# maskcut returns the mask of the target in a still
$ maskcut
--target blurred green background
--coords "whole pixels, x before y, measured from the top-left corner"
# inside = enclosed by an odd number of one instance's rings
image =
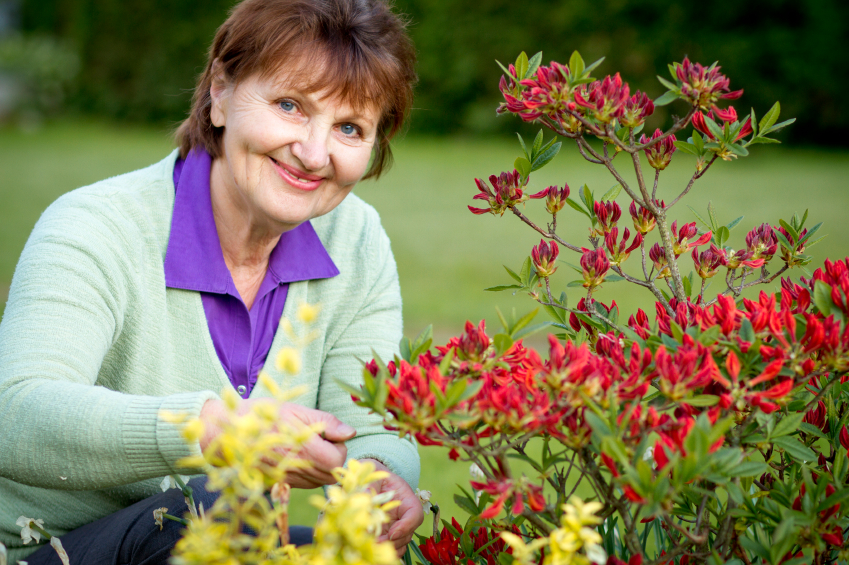
[[[501,264],[517,269],[540,237],[513,217],[474,216],[466,209],[476,191],[473,179],[510,169],[519,149],[513,131],[531,135],[537,131],[512,117],[495,117],[499,71],[494,59],[509,63],[522,50],[544,52],[544,61],[565,59],[577,48],[588,61],[607,56],[597,75],[621,71],[625,80],[655,97],[663,93],[654,76],[685,55],[707,64],[719,59],[734,88],[747,89],[737,109],[755,108],[760,116],[779,99],[783,118],[797,116],[798,122],[780,134],[784,146],[755,146],[751,156],[734,163],[718,162],[673,214],[681,223],[695,220],[686,203],[701,211],[712,201],[723,224],[744,215],[730,242],[737,249],[750,227],[810,209],[811,224],[821,221],[828,238],[811,250],[816,267],[827,257],[849,256],[846,129],[849,125],[847,51],[849,4],[835,0],[759,0],[739,3],[642,0],[507,1],[397,0],[398,9],[411,17],[411,33],[418,48],[420,81],[409,134],[395,144],[396,165],[382,180],[360,184],[355,191],[378,209],[393,243],[402,286],[406,332],[411,336],[433,323],[438,343],[461,331],[463,321],[486,319],[491,330],[497,324],[493,307],[525,313],[534,306],[528,297],[483,292],[484,288],[510,282]],[[232,0],[0,0],[0,316],[16,260],[40,212],[60,194],[79,186],[150,164],[172,149],[169,133],[185,114],[212,35],[232,4]],[[607,172],[583,161],[567,143],[552,164],[532,176],[532,191],[566,182],[575,190],[585,183],[600,196],[614,183]],[[422,487],[433,490],[446,515],[458,514],[451,500],[454,484],[468,481],[468,465],[450,462],[443,449],[424,448]],[[639,307],[652,309],[651,295],[617,282],[605,285],[598,295],[605,302],[616,299],[625,317]],[[671,200],[693,172],[693,158],[679,153],[661,179],[660,196]],[[559,232],[570,242],[583,245],[588,230],[584,218],[567,207],[559,219]],[[557,292],[578,276],[563,263],[551,281]],[[669,113],[684,110],[674,105],[658,111],[649,126],[668,124]],[[294,520],[309,523],[315,514],[296,503]],[[526,205],[526,214],[543,223],[540,201]],[[636,255],[625,268],[633,273],[638,268]],[[563,260],[577,264],[578,258],[564,251]],[[580,289],[568,289],[573,304]],[[690,270],[689,258],[682,258],[685,273]],[[615,164],[628,171],[622,155]],[[631,225],[626,211],[621,225]]]

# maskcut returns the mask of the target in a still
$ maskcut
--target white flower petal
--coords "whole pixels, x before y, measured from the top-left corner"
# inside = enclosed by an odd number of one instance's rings
[[[62,545],[59,537],[53,536],[50,540],[50,544],[54,549],[57,553],[63,565],[70,565],[68,556]]]

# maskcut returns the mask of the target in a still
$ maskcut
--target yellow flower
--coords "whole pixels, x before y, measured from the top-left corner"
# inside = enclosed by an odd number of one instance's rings
[[[304,323],[309,324],[313,323],[317,318],[320,311],[320,306],[317,304],[302,303],[298,308],[297,313],[297,318]]]
[[[299,373],[301,369],[301,359],[300,354],[296,348],[286,346],[282,348],[278,354],[276,360],[276,366],[278,370],[283,371],[291,375]]]

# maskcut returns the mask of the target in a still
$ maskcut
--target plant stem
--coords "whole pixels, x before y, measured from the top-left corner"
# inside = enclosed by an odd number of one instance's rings
[[[568,243],[552,232],[547,232],[539,227],[522,213],[518,209],[515,205],[509,208],[518,218],[548,239],[553,239],[565,247],[573,251],[580,253],[582,252],[581,248]]]

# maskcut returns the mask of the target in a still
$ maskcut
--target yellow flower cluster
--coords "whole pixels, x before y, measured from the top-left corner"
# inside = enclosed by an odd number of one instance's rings
[[[367,489],[371,483],[386,477],[388,473],[376,470],[372,462],[347,461],[347,469],[337,469],[332,472],[339,484],[327,488],[327,501],[319,496],[313,497],[312,503],[323,510],[323,518],[317,525],[315,531],[315,545],[312,549],[311,565],[383,565],[396,564],[398,560],[394,545],[389,542],[376,543],[375,538],[389,519],[387,512],[401,503],[391,499],[393,492],[388,492],[376,496]]]
[[[301,392],[297,390],[284,391],[267,374],[259,374],[259,384],[269,391],[273,398],[245,406],[232,389],[221,394],[227,410],[218,424],[220,431],[209,443],[202,456],[183,460],[182,465],[194,468],[205,468],[208,473],[207,487],[221,492],[212,508],[203,510],[191,519],[186,532],[175,548],[171,562],[175,565],[270,565],[393,564],[398,562],[394,546],[390,542],[377,543],[375,539],[388,519],[386,512],[398,503],[387,501],[386,495],[374,496],[367,488],[370,483],[384,477],[384,473],[376,472],[373,464],[350,460],[347,468],[332,471],[339,484],[328,489],[328,501],[319,496],[314,503],[324,508],[324,516],[315,527],[315,545],[297,548],[286,543],[288,539],[288,488],[285,484],[286,474],[291,470],[308,466],[308,462],[297,456],[311,436],[323,432],[323,424],[308,426],[288,424],[280,419],[280,406]],[[206,432],[203,422],[178,415],[162,414],[164,419],[180,425],[183,436],[190,443],[197,442]],[[278,367],[293,375],[300,369],[300,351],[296,348],[285,348],[277,360]],[[320,310],[316,306],[302,305],[298,312],[298,319],[307,324],[314,320]],[[291,339],[300,348],[315,336],[309,335],[303,339]],[[284,330],[294,335],[288,320],[283,320]]]
[[[528,544],[519,536],[508,532],[502,532],[501,537],[513,550],[513,556],[516,562],[522,565],[530,565],[538,562],[538,552],[545,547],[544,565],[588,565],[592,563],[603,565],[607,559],[607,555],[601,546],[602,538],[594,528],[603,521],[596,514],[602,507],[602,503],[594,502],[585,503],[574,495],[563,507],[563,513],[561,517],[561,526],[550,533],[548,537],[537,539]]]

